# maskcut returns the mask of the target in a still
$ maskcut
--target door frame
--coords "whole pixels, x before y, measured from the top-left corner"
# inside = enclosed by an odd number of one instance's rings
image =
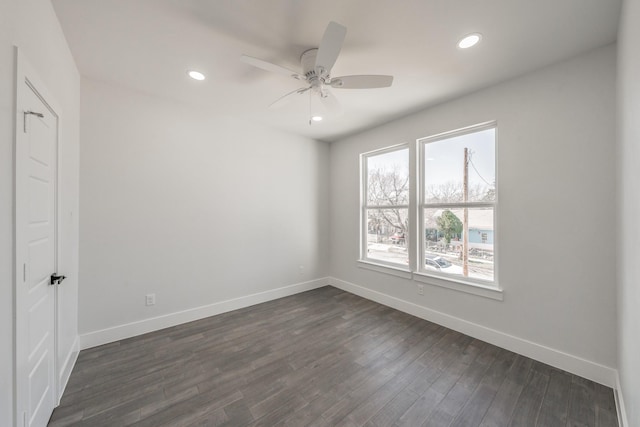
[[[60,240],[59,235],[60,220],[59,201],[60,176],[59,172],[60,154],[60,108],[34,68],[18,47],[14,47],[15,64],[14,111],[15,116],[14,141],[14,265],[14,382],[13,392],[14,400],[14,422],[16,426],[26,426],[27,377],[26,364],[28,354],[26,338],[27,332],[25,291],[22,285],[26,266],[25,243],[25,231],[18,220],[26,215],[26,204],[24,199],[26,183],[22,173],[25,166],[22,161],[26,147],[25,134],[23,130],[25,116],[20,109],[20,100],[24,98],[25,91],[32,90],[40,99],[55,119],[56,127],[56,136],[53,160],[54,212],[53,226],[54,252],[54,267],[56,271],[59,267]],[[57,287],[53,288],[54,303],[53,324],[54,355],[53,366],[53,390],[54,406],[58,406],[61,398],[58,382],[59,381],[58,296]]]

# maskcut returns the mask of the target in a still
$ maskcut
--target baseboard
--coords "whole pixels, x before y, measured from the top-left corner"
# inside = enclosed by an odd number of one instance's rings
[[[330,276],[329,284],[340,289],[418,317],[438,324],[530,358],[602,384],[612,388],[616,388],[616,370],[612,368],[596,363],[523,339],[446,314],[382,293],[348,282]]]
[[[616,370],[616,385],[614,389],[614,395],[616,406],[619,423],[619,427],[630,427],[627,416],[620,380],[618,372]]]
[[[132,337],[181,324],[265,302],[329,285],[328,277],[295,284],[267,291],[227,300],[164,315],[87,333],[80,336],[80,343],[81,349],[85,349]]]
[[[60,399],[64,393],[73,369],[76,363],[80,349],[80,337],[77,335],[67,354],[65,360],[59,373],[58,382],[58,405]]]

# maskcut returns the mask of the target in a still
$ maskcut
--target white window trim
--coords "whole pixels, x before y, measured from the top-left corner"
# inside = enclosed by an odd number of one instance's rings
[[[427,274],[420,272],[413,272],[413,280],[419,282],[463,292],[501,301],[503,300],[503,290],[500,288],[493,285],[484,285],[479,283],[466,280],[460,280],[455,277],[451,277],[434,273]]]
[[[360,243],[359,253],[360,251],[359,264],[363,267],[378,271],[385,272],[384,269],[389,269],[389,274],[393,274],[394,271],[410,273],[408,278],[411,278],[411,252],[409,248],[410,244],[414,240],[412,236],[411,221],[411,201],[409,205],[367,205],[368,185],[367,179],[368,173],[365,175],[366,167],[366,158],[404,149],[408,149],[409,153],[409,163],[411,159],[411,146],[407,143],[403,143],[363,153],[360,154]],[[376,259],[369,258],[367,255],[367,234],[365,228],[366,222],[366,214],[368,209],[389,209],[390,207],[403,209],[407,209],[409,218],[409,235],[405,237],[405,243],[410,264],[405,269],[399,264],[391,263]],[[411,191],[413,187],[413,181],[409,181],[409,199],[412,199]]]
[[[498,129],[496,120],[441,133],[423,138],[419,138],[416,142],[417,146],[416,150],[418,159],[417,188],[418,192],[417,215],[417,229],[422,230],[424,222],[424,208],[476,208],[489,207],[493,208],[494,252],[494,281],[487,281],[468,277],[460,278],[428,271],[420,261],[414,271],[414,278],[419,281],[456,290],[467,291],[474,294],[486,294],[485,290],[489,290],[491,295],[496,291],[501,297],[496,299],[502,300],[502,291],[499,285],[498,276],[498,239],[497,224],[498,190],[493,202],[442,203],[424,204],[424,175],[425,171],[424,156],[424,148],[426,144],[489,129],[495,129],[495,156],[494,163],[496,167],[496,191],[498,186]],[[418,235],[418,261],[425,259],[425,234],[421,231]],[[434,279],[432,280],[419,280],[421,277]]]
[[[470,202],[466,204],[468,208],[492,207],[494,220],[494,278],[493,282],[470,278],[460,278],[442,273],[427,271],[419,260],[424,258],[424,233],[420,232],[424,220],[423,203],[424,166],[423,145],[425,141],[431,142],[492,128],[495,129],[495,149],[496,183],[498,183],[498,125],[496,120],[478,124],[417,139],[415,144],[404,143],[366,152],[360,154],[360,257],[356,264],[360,268],[411,280],[418,282],[487,298],[503,302],[504,293],[499,284],[498,277],[499,244],[498,237],[498,191],[494,202]],[[405,148],[409,149],[410,178],[410,190],[409,205],[398,205],[394,207],[408,208],[409,224],[409,234],[407,242],[409,264],[406,269],[400,265],[372,259],[366,257],[366,232],[364,227],[366,210],[373,208],[385,208],[385,206],[366,206],[367,183],[364,171],[365,160],[369,156],[400,150]],[[461,207],[456,203],[452,204],[445,203],[441,204],[430,204],[429,207]]]
[[[404,269],[395,265],[385,264],[374,262],[367,260],[358,260],[357,265],[360,268],[366,269],[407,279],[413,279],[413,272],[409,269]]]

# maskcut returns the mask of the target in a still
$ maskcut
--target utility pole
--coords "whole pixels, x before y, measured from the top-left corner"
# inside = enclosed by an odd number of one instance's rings
[[[468,277],[468,218],[468,208],[465,206],[463,210],[463,241],[462,252],[463,274],[466,277]],[[468,165],[469,161],[468,154],[468,148],[464,147],[464,157],[463,180],[463,202],[466,204],[468,201]]]

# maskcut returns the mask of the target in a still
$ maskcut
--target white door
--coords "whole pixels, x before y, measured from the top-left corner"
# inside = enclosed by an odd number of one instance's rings
[[[16,321],[16,377],[17,424],[21,426],[46,426],[57,400],[56,392],[55,315],[55,286],[51,284],[51,275],[56,272],[56,199],[58,122],[55,114],[29,79],[27,72],[22,76],[18,75],[16,135]]]

